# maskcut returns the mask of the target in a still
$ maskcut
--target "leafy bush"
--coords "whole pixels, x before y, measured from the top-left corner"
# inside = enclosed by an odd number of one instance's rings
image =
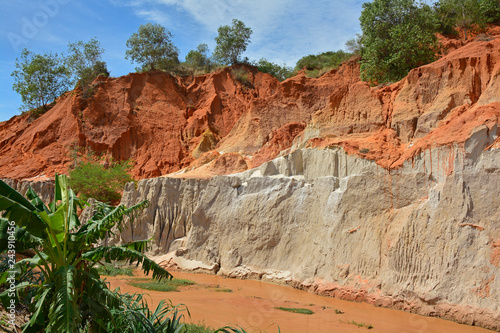
[[[213,65],[211,60],[208,55],[209,51],[208,45],[203,43],[197,46],[196,50],[189,51],[185,58],[185,64],[191,68],[193,75],[197,71],[201,71],[205,73],[209,72]]]
[[[231,68],[231,73],[234,79],[238,81],[244,86],[249,88],[253,88],[253,86],[251,82],[248,77],[249,74],[247,70],[243,67],[240,67],[236,68]]]
[[[363,33],[362,44],[363,44],[361,65],[362,79],[374,83],[382,83],[401,80],[412,69],[424,65],[436,59],[436,55],[439,49],[439,45],[435,33],[437,26],[434,13],[428,5],[416,4],[415,0],[376,0],[364,3],[360,19],[361,27]]]
[[[362,35],[358,34],[356,34],[356,38],[349,39],[345,44],[346,49],[353,55],[360,55],[362,50]]]
[[[496,0],[481,0],[479,3],[481,19],[485,22],[488,23],[500,23],[500,1]]]
[[[118,162],[111,161],[107,164],[103,161],[90,156],[86,161],[78,163],[74,169],[69,172],[70,180],[70,185],[75,191],[81,195],[84,200],[91,198],[104,202],[116,202],[120,200],[121,196],[121,192],[125,184],[134,181],[132,177],[129,173],[131,166],[130,161]]]
[[[349,53],[342,50],[332,51],[325,52],[315,55],[309,55],[301,58],[296,64],[295,69],[298,70],[305,68],[308,70],[312,70],[316,69],[320,70],[323,69],[328,68],[332,69],[337,67],[344,61],[349,59],[352,55],[352,53]]]
[[[285,65],[281,66],[277,64],[271,62],[264,58],[261,58],[259,61],[251,63],[261,72],[264,73],[268,73],[272,75],[280,81],[282,81],[293,76],[293,69],[288,67]]]
[[[468,32],[471,28],[476,27],[485,28],[487,23],[494,23],[500,21],[500,2],[497,0],[440,0],[434,4],[434,8],[439,24],[439,30],[437,31],[447,34],[456,34],[455,27],[463,30],[465,40],[467,40]]]

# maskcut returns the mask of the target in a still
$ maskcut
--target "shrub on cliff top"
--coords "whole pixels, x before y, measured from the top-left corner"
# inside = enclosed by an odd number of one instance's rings
[[[74,84],[81,87],[83,92],[84,97],[88,97],[92,90],[90,86],[94,79],[101,74],[109,76],[106,63],[102,59],[103,48],[101,48],[100,43],[96,38],[92,38],[89,42],[78,41],[73,43],[69,43],[68,46],[69,55],[66,59],[66,64],[68,68],[72,72]]]
[[[265,58],[261,58],[260,60],[252,63],[252,65],[256,66],[259,71],[263,73],[268,73],[272,75],[280,81],[290,78],[293,74],[293,69],[288,67],[285,65],[281,66],[275,63],[269,61]]]
[[[327,68],[333,68],[337,67],[344,61],[350,58],[352,54],[348,52],[341,50],[336,51],[331,51],[325,52],[315,55],[310,55],[300,58],[296,64],[295,69],[298,70],[303,69],[304,67],[308,70],[312,70],[317,69],[319,70]]]
[[[434,33],[437,29],[436,18],[429,5],[418,4],[413,0],[375,0],[364,4],[360,19],[361,28],[363,33],[362,44],[362,58],[361,65],[362,79],[375,83],[382,83],[401,80],[412,69],[434,61],[439,48],[437,38]]]

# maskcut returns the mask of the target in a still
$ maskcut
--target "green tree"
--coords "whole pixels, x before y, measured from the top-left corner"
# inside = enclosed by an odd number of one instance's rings
[[[130,161],[105,163],[101,160],[96,160],[91,156],[86,161],[78,163],[74,169],[69,172],[69,183],[71,187],[85,199],[89,198],[93,198],[99,201],[106,202],[115,202],[119,201],[121,197],[120,192],[126,183],[134,181],[132,177],[129,173],[131,166]]]
[[[93,38],[91,40],[85,43],[82,41],[68,44],[68,50],[69,54],[66,59],[67,66],[70,70],[73,76],[73,83],[82,88],[85,97],[88,95],[90,85],[97,76],[102,74],[108,76],[109,74],[106,64],[102,59],[102,56],[104,49],[100,47],[100,43],[97,39]]]
[[[233,18],[232,22],[232,26],[226,25],[218,27],[218,35],[215,39],[216,43],[216,47],[213,55],[217,62],[224,65],[230,65],[238,63],[241,55],[246,49],[250,41],[250,37],[252,33],[252,29],[250,27],[246,27],[242,21]]]
[[[480,3],[480,7],[481,17],[484,22],[489,23],[500,23],[500,0],[481,0]]]
[[[208,55],[209,53],[209,49],[207,44],[202,43],[197,46],[196,50],[189,51],[185,58],[186,64],[195,70],[199,69],[203,69],[207,70],[210,66],[210,60]]]
[[[376,0],[364,3],[360,19],[361,28],[363,32],[361,70],[363,79],[375,83],[380,83],[400,80],[412,69],[434,61],[439,48],[437,38],[434,33],[436,29],[436,21],[431,8],[427,5],[417,5],[414,0]]]
[[[463,30],[465,40],[467,40],[467,32],[473,24],[484,25],[483,19],[481,15],[480,0],[439,0],[436,4],[439,9],[436,11],[440,14],[440,18],[444,18],[445,22],[452,23],[453,27],[457,27]]]
[[[347,51],[353,55],[360,55],[362,51],[362,35],[358,34],[356,34],[356,37],[348,40],[345,44]]]
[[[121,231],[125,225],[124,218],[147,206],[149,202],[142,202],[129,208],[122,206],[114,207],[97,202],[94,208],[92,217],[85,223],[80,222],[77,212],[84,204],[68,186],[67,176],[56,174],[54,201],[46,206],[31,188],[27,191],[27,199],[0,179],[0,211],[3,215],[0,219],[0,253],[7,253],[10,248],[9,237],[14,238],[16,251],[31,249],[36,253],[33,257],[16,262],[14,268],[19,271],[26,266],[41,273],[45,279],[41,284],[18,283],[15,287],[17,296],[29,289],[36,289],[35,297],[29,306],[31,313],[30,321],[25,324],[23,332],[105,332],[109,322],[114,322],[114,311],[124,312],[125,301],[118,292],[109,290],[108,286],[100,277],[96,267],[100,261],[123,260],[140,263],[145,273],[152,272],[153,278],[172,278],[168,272],[141,253],[146,249],[147,241],[137,241],[118,246],[98,246],[97,243],[103,240],[115,230]],[[9,288],[0,297],[4,305],[10,303]],[[9,272],[3,272],[0,277],[0,281],[8,281]]]
[[[143,66],[139,69],[143,71],[154,70],[172,70],[179,62],[178,57],[179,51],[172,42],[173,35],[164,27],[158,24],[148,23],[139,27],[138,32],[133,33],[126,43],[128,50],[126,50],[126,58]]]
[[[69,76],[67,68],[64,65],[63,59],[56,54],[49,53],[41,54],[35,54],[24,48],[20,58],[16,59],[15,69],[11,75],[14,79],[13,90],[20,94],[23,105],[19,108],[22,110],[39,109],[47,109],[47,104],[69,89]]]
[[[444,33],[451,33],[456,26],[463,31],[465,40],[467,40],[467,33],[475,24],[481,28],[485,27],[487,23],[492,23],[500,21],[500,1],[496,0],[440,0],[435,5],[436,13],[440,22],[440,30]]]
[[[262,58],[258,61],[253,63],[261,73],[268,73],[272,75],[280,81],[290,78],[293,74],[293,69],[288,67],[285,65],[281,66],[277,64],[271,62],[264,58]]]

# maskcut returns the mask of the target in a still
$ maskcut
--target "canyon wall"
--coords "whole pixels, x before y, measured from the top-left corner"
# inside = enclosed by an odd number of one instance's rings
[[[240,174],[213,177],[209,180],[158,178],[139,181],[136,189],[131,185],[126,189],[122,202],[129,205],[144,199],[151,199],[152,205],[137,218],[132,230],[121,235],[123,241],[154,237],[152,255],[171,253],[156,258],[168,267],[179,266],[184,269],[207,271],[232,277],[255,278],[288,284],[317,293],[451,319],[463,323],[500,330],[500,198],[497,194],[500,187],[500,149],[483,150],[498,138],[498,129],[477,128],[464,145],[443,146],[426,150],[405,162],[400,169],[388,171],[373,162],[345,153],[342,148],[318,149],[300,149]]]
[[[374,87],[360,80],[359,59],[354,58],[319,78],[308,78],[304,72],[282,82],[250,66],[238,65],[201,76],[182,78],[158,71],[131,74],[117,78],[98,77],[93,84],[94,96],[86,98],[77,90],[62,95],[48,112],[35,119],[28,113],[0,123],[0,177],[17,180],[9,182],[23,193],[27,187],[21,180],[50,179],[56,172],[67,173],[76,157],[92,151],[114,160],[134,160],[133,176],[141,181],[126,186],[121,202],[129,206],[147,198],[152,204],[137,216],[133,224],[111,242],[152,238],[151,252],[164,265],[211,272],[234,277],[256,278],[288,284],[317,293],[451,319],[464,323],[500,330],[500,196],[500,37],[496,35],[464,44],[435,62],[412,70],[402,81]],[[34,183],[45,202],[50,201],[50,182]]]

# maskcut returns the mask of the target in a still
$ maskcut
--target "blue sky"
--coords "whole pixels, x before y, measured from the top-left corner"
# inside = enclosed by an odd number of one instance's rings
[[[0,121],[4,121],[19,113],[20,98],[12,89],[13,80],[10,75],[23,47],[37,53],[51,52],[62,53],[66,51],[68,42],[83,41],[96,37],[105,51],[102,58],[107,64],[112,76],[116,77],[133,72],[136,65],[125,59],[126,41],[141,25],[149,22],[162,24],[174,35],[173,42],[180,50],[180,60],[183,61],[186,54],[200,43],[206,43],[212,51],[216,45],[214,40],[219,26],[230,24],[233,18],[239,19],[254,31],[245,55],[253,61],[263,57],[275,63],[293,66],[302,56],[328,51],[343,49],[345,41],[353,37],[360,32],[358,19],[363,1],[331,0],[327,1],[313,0],[152,0],[14,0],[0,0],[0,92]]]

